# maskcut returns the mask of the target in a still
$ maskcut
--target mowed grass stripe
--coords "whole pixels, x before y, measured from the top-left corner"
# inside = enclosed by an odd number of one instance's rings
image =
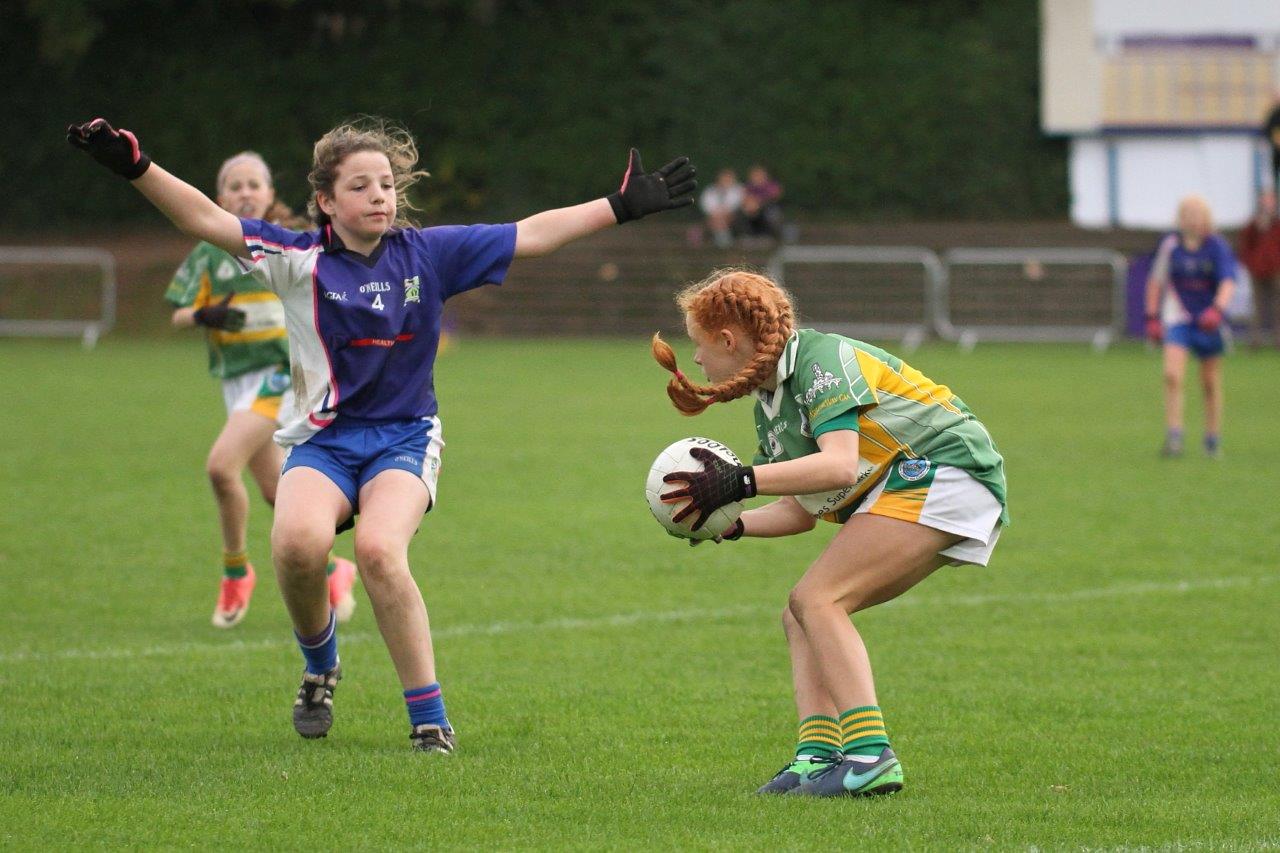
[[[968,607],[1002,603],[1059,603],[1079,600],[1176,594],[1267,585],[1280,580],[1277,576],[1245,576],[1175,581],[1166,583],[1140,583],[1062,592],[991,594],[948,596],[917,595],[900,598],[880,606],[895,608],[917,606]],[[776,612],[777,605],[743,605],[714,609],[692,609],[679,611],[623,613],[596,617],[567,617],[538,622],[499,622],[441,627],[433,631],[433,638],[444,639],[555,631],[587,631],[636,625],[655,625],[696,621],[702,623],[720,622],[746,616],[754,617]],[[246,652],[294,647],[293,641],[274,638],[254,640],[230,640],[226,642],[195,642],[139,647],[62,649],[46,651],[0,652],[0,663],[22,663],[83,660],[87,661],[178,656],[190,654]],[[360,644],[382,640],[379,635],[365,631],[340,632],[340,644]]]

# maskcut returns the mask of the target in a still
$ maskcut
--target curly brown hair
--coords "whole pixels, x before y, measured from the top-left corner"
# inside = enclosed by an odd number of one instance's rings
[[[651,345],[652,353],[657,362],[674,375],[667,385],[667,393],[676,408],[684,415],[696,415],[715,402],[726,402],[746,395],[768,380],[775,371],[784,346],[794,330],[794,301],[784,289],[767,277],[747,269],[726,268],[716,270],[706,278],[683,289],[676,297],[677,306],[702,329],[711,330],[732,327],[742,330],[755,344],[755,355],[736,375],[716,385],[699,385],[692,382],[678,368],[674,351],[655,333]]]
[[[322,192],[332,199],[339,166],[349,155],[362,151],[375,151],[384,154],[390,163],[394,179],[397,211],[394,224],[402,226],[416,225],[409,213],[420,210],[407,199],[407,190],[420,179],[430,175],[426,170],[415,169],[419,157],[416,142],[408,130],[386,119],[374,116],[361,116],[345,122],[327,132],[315,143],[313,151],[313,166],[307,177],[313,194],[308,203],[308,213],[319,226],[327,225],[331,218],[319,208],[316,196]]]

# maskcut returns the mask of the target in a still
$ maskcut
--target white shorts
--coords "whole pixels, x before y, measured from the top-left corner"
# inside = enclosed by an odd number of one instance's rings
[[[260,369],[221,381],[227,416],[239,411],[252,411],[280,424],[282,420],[281,411],[291,411],[294,399],[288,365],[280,365]]]
[[[952,559],[952,565],[968,564],[987,565],[1001,532],[1001,505],[988,488],[964,470],[919,459],[898,461],[866,496],[853,514],[867,513],[909,521],[967,538],[939,553]]]

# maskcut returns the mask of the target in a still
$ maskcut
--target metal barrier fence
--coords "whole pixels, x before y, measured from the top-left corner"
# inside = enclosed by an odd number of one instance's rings
[[[860,338],[899,338],[907,351],[916,348],[928,335],[933,322],[934,294],[945,285],[945,272],[935,252],[917,247],[787,246],[775,253],[768,266],[769,276],[795,294],[802,317],[823,330]]]
[[[98,317],[82,319],[18,319],[6,317],[0,318],[0,336],[41,337],[79,337],[86,348],[92,348],[101,336],[114,326],[116,311],[116,288],[115,259],[112,254],[99,249],[58,247],[0,247],[0,266],[13,266],[33,268],[52,266],[64,267],[73,266],[96,268],[99,272],[100,302]]]
[[[912,247],[787,246],[775,254],[769,264],[770,275],[796,295],[803,321],[826,330],[861,338],[900,338],[905,349],[913,349],[930,333],[968,349],[981,340],[1012,342],[1088,342],[1102,350],[1123,333],[1127,260],[1112,250],[1059,248],[1005,249],[953,249],[940,258],[928,249]]]
[[[957,249],[946,252],[944,258],[947,273],[945,290],[937,296],[934,326],[941,338],[971,349],[980,339],[1011,342],[1088,342],[1098,349],[1105,349],[1112,341],[1123,334],[1127,262],[1123,255],[1110,250],[1048,248],[1016,249]]]

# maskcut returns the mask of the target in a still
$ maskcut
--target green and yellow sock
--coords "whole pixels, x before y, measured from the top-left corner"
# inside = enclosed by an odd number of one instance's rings
[[[841,713],[839,719],[842,735],[842,752],[847,755],[877,756],[890,745],[881,710],[878,706],[862,706]]]
[[[842,742],[840,723],[835,717],[815,715],[806,718],[800,722],[796,758],[808,756],[826,758],[840,751]]]
[[[246,550],[232,551],[224,551],[223,563],[224,569],[224,576],[228,578],[237,579],[245,577],[247,573],[248,558]]]
[[[331,551],[328,557],[328,561],[326,567],[326,576],[331,576],[336,569],[336,563],[335,554]]]

